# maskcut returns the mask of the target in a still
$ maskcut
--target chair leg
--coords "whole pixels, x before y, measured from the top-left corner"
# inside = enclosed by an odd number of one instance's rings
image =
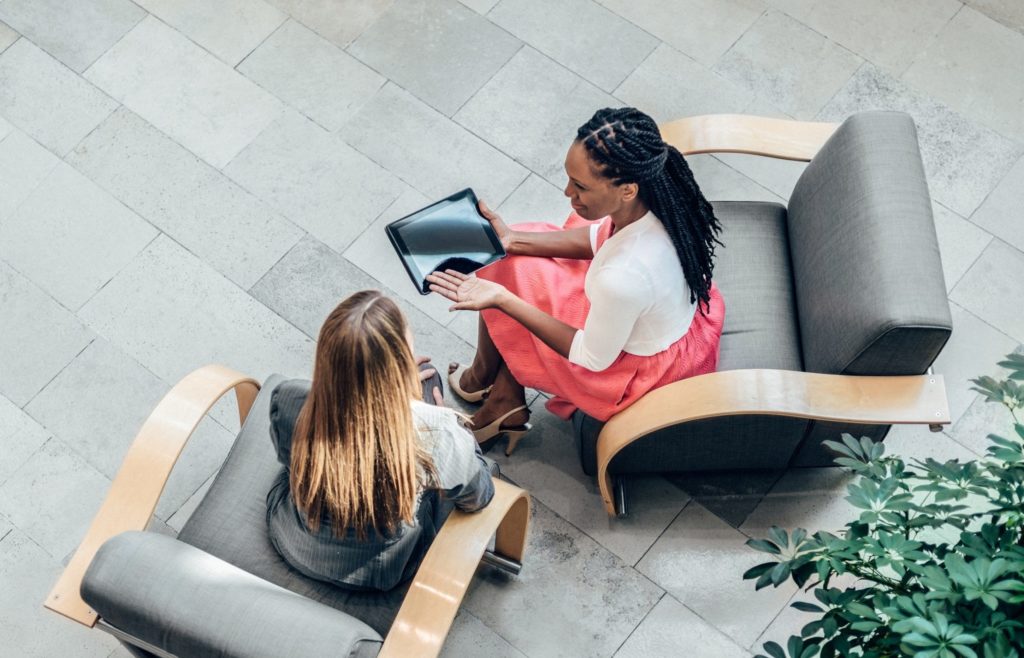
[[[616,515],[619,519],[627,516],[628,512],[626,499],[625,482],[625,476],[619,475],[614,478],[614,494]]]

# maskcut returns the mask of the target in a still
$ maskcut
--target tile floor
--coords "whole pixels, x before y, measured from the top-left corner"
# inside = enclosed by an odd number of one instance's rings
[[[308,375],[319,322],[338,299],[358,289],[380,286],[398,297],[416,328],[420,350],[442,363],[472,355],[476,319],[412,290],[381,232],[381,224],[469,184],[511,221],[558,220],[567,213],[560,162],[574,129],[600,106],[635,104],[663,121],[690,114],[728,111],[831,121],[870,107],[909,111],[918,123],[955,326],[953,338],[935,365],[947,380],[955,424],[940,435],[905,427],[890,434],[889,448],[910,456],[972,457],[985,449],[979,438],[1008,422],[969,390],[968,377],[996,372],[995,361],[1024,342],[1024,157],[1024,72],[1024,5],[1013,0],[928,0],[847,2],[838,0],[356,0],[7,0],[0,4],[0,618],[0,646],[18,656],[127,656],[113,640],[44,612],[41,601],[95,511],[135,430],[156,401],[181,375],[206,362],[224,362],[254,375]],[[746,656],[802,625],[791,587],[757,593],[739,575],[759,558],[742,544],[772,524],[839,527],[850,512],[842,499],[847,477],[834,469],[636,479],[631,517],[612,521],[601,512],[594,484],[579,471],[567,426],[546,414],[538,397],[533,404],[537,428],[512,458],[499,457],[507,475],[531,491],[536,502],[530,553],[521,578],[486,573],[475,583],[449,638],[445,656]],[[153,524],[163,532],[176,532],[202,496],[232,440],[230,409],[216,409],[177,466]],[[727,155],[692,159],[700,183],[712,198],[785,200],[803,168],[798,164]]]

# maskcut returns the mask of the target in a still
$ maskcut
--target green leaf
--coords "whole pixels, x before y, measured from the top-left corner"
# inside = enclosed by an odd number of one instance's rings
[[[773,658],[786,658],[785,652],[780,645],[773,641],[769,641],[763,644],[763,647],[768,654]]]
[[[768,563],[763,563],[749,569],[743,574],[742,579],[747,580],[757,578],[774,567],[777,562],[766,562]]]
[[[822,608],[814,604],[808,602],[800,601],[796,601],[791,604],[791,607],[801,611],[808,612],[815,612],[820,613],[825,611]]]
[[[775,544],[766,540],[760,539],[751,539],[746,542],[746,545],[756,550],[763,552],[778,555],[782,554],[780,548]]]

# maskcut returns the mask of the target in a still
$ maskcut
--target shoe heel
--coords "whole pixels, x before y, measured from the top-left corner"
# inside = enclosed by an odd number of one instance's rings
[[[508,441],[505,452],[506,456],[510,456],[519,442],[532,428],[531,424],[526,424],[523,429],[511,430],[506,430],[503,432],[507,435]]]

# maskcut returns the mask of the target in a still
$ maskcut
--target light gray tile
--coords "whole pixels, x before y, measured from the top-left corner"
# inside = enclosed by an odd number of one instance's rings
[[[957,0],[905,0],[901,2],[890,2],[886,0],[869,0],[853,3],[833,2],[826,0],[816,0],[811,8],[799,20],[823,35],[895,75],[901,74],[963,5]]]
[[[343,142],[339,136],[329,133],[297,113],[288,112],[234,159],[224,170],[230,177],[335,250],[342,251],[399,195],[401,184],[394,176]]]
[[[707,622],[742,646],[748,647],[784,606],[796,588],[792,583],[755,593],[753,582],[742,580],[742,573],[765,560],[764,554],[759,554],[745,545],[747,537],[729,526],[695,502],[691,502],[654,545],[636,568]]]
[[[479,320],[479,313],[470,311],[459,311],[454,313],[455,318],[446,325],[449,331],[458,336],[469,345],[475,349],[478,342]]]
[[[703,154],[687,156],[686,159],[703,195],[710,201],[726,200],[759,201],[785,203],[782,198],[722,162],[712,155]]]
[[[736,472],[679,473],[667,476],[670,481],[689,494],[706,509],[734,528],[741,525],[782,475],[782,471],[746,471]]]
[[[128,0],[91,0],[87,2],[67,2],[60,0],[7,0],[0,4],[0,18],[12,27],[73,70],[80,72],[84,70],[145,16],[145,12]]]
[[[820,605],[813,593],[800,590],[795,593],[789,603],[764,631],[754,644],[753,649],[760,651],[764,643],[773,641],[782,646],[786,646],[791,635],[800,636],[802,628],[807,624],[820,618],[821,614],[802,611],[792,607],[792,603],[799,601]],[[829,586],[841,589],[856,587],[858,582],[856,578],[845,575],[834,578]]]
[[[77,309],[98,290],[159,233],[154,228],[68,165],[60,162],[0,228],[0,256],[71,310]]]
[[[77,546],[83,537],[110,486],[110,481],[84,461],[77,454],[58,439],[52,437],[32,455],[0,488],[0,511],[19,529],[28,535],[54,558],[60,560]]]
[[[660,656],[667,657],[677,655],[682,647],[687,647],[686,654],[689,658],[749,658],[750,654],[726,636],[667,594],[658,603],[615,655],[616,658],[650,658]]]
[[[806,162],[779,159],[754,155],[731,153],[717,153],[714,157],[772,192],[788,202],[797,183],[807,166]],[[785,119],[793,118],[779,110],[762,98],[756,98],[743,110],[743,114]]]
[[[406,190],[381,216],[360,235],[344,253],[347,260],[354,264],[374,280],[388,287],[409,304],[415,307],[440,324],[445,325],[453,320],[453,313],[448,310],[453,303],[436,294],[422,295],[413,283],[385,233],[386,225],[433,202],[415,190]]]
[[[930,458],[943,462],[953,459],[957,459],[963,462],[980,456],[947,435],[948,430],[941,432],[931,432],[927,426],[917,425],[894,425],[884,440],[886,454],[899,456],[908,464],[915,460],[923,460]]]
[[[394,0],[266,0],[271,4],[277,7],[308,27],[339,46],[346,47],[370,25],[374,22],[393,4]]]
[[[434,201],[467,187],[473,187],[479,198],[496,203],[507,196],[525,179],[529,172],[510,158],[451,120],[435,111],[395,85],[389,83],[340,131],[348,143]]]
[[[284,13],[261,0],[222,0],[212,3],[201,0],[138,0],[138,4],[231,66],[235,66],[285,21],[287,17]]]
[[[489,658],[525,658],[525,654],[519,651],[471,614],[463,610],[458,613],[446,638],[440,656],[444,658],[474,658],[485,655]]]
[[[1013,350],[1019,343],[954,302],[950,306],[953,323],[952,335],[933,365],[935,373],[943,375],[950,408],[951,419],[954,424],[974,400],[977,394],[971,391],[969,380],[984,375],[998,373],[996,363]]]
[[[50,434],[40,425],[6,397],[0,394],[0,485],[28,460],[31,455],[50,438]],[[0,537],[5,533],[6,529],[0,528]],[[4,521],[0,516],[0,527]]]
[[[23,406],[94,338],[93,334],[80,323],[78,319],[5,263],[0,260],[0,335],[4,337],[0,344],[0,393],[19,406]]]
[[[0,221],[4,220],[12,214],[59,162],[58,158],[19,130],[15,129],[0,142]]]
[[[171,28],[151,16],[141,22],[85,72],[85,77],[181,144],[216,167],[222,167],[276,118],[280,115],[282,107],[278,100],[199,47]]]
[[[664,2],[660,0],[599,0],[603,5],[659,38],[671,46],[707,66],[712,65],[754,23],[764,10],[764,2],[760,0],[678,0],[674,2]]]
[[[78,313],[84,321],[130,356],[169,384],[175,383],[195,368],[211,363],[222,363],[261,381],[274,372],[295,376],[308,376],[312,365],[313,343],[303,334],[165,236],[161,236],[141,253]]]
[[[1019,284],[1024,278],[1024,253],[999,240],[994,239],[949,295],[950,299],[1019,342],[1024,342],[1024,315],[1020,312],[1024,307],[1024,288]]]
[[[1024,251],[1024,213],[1021,209],[1020,201],[1024,192],[1024,158],[1020,158],[970,218],[971,222],[1020,250]]]
[[[350,53],[444,114],[450,115],[460,108],[522,45],[519,41],[476,13],[453,0],[398,0],[347,49]]]
[[[571,212],[571,206],[563,191],[532,172],[523,183],[512,192],[495,210],[510,225],[528,222],[541,222],[562,226]]]
[[[655,49],[659,41],[626,20],[591,0],[574,0],[552,3],[541,0],[503,0],[488,13],[489,19],[512,34],[606,91],[612,91]]]
[[[969,7],[964,7],[942,30],[935,39],[903,76],[907,83],[955,109],[973,120],[1018,140],[1024,140],[1024,68],[1005,64],[1024,59],[1024,35],[1000,24]]]
[[[73,622],[44,608],[42,604],[62,570],[60,562],[49,555],[20,530],[15,529],[0,541],[0,580],[5,584],[0,590],[0,613],[4,618],[2,636],[6,646],[12,647],[20,658],[50,658],[54,656],[101,657],[107,656],[119,645],[111,635]]]
[[[933,198],[964,217],[969,217],[1024,152],[1024,148],[988,129],[975,125],[956,112],[918,93],[870,64],[865,64],[829,102],[817,117],[822,120],[841,121],[853,113],[876,109],[901,111],[910,114],[916,124],[926,173]]]
[[[991,235],[940,204],[932,203],[933,215],[947,292],[951,290],[977,259],[992,240]]]
[[[624,518],[608,517],[594,478],[582,472],[578,452],[573,441],[571,424],[552,415],[540,404],[536,404],[531,417],[532,430],[524,437],[511,457],[505,457],[503,449],[494,449],[491,455],[501,466],[503,474],[531,493],[533,497],[628,564],[635,565],[690,500],[690,496],[660,476],[632,476],[626,482],[630,513]]]
[[[859,511],[846,501],[847,485],[853,481],[854,475],[834,467],[793,469],[785,473],[762,500],[740,528],[743,533],[756,538],[764,536],[773,524],[787,529],[804,528],[812,533],[819,530],[837,531],[859,516]]]
[[[216,472],[207,478],[205,482],[171,515],[167,519],[166,526],[176,533],[180,532],[207,494],[216,476]]]
[[[752,100],[753,92],[719,76],[689,57],[663,43],[614,91],[615,96],[630,105],[639,108],[657,121],[662,123],[690,116],[720,113],[740,113]]]
[[[717,62],[713,71],[738,84],[747,87],[782,110],[798,119],[810,118],[848,81],[862,61],[859,57],[840,47],[782,12],[770,10],[755,23]]]
[[[14,129],[12,125],[0,116],[0,142],[9,135]]]
[[[1016,439],[1015,419],[1008,409],[1002,404],[991,402],[979,394],[967,410],[947,433],[959,444],[980,456],[985,456],[992,443],[988,437],[991,433],[1004,438]],[[1000,368],[993,376],[1006,377],[1006,371]]]
[[[120,108],[69,155],[67,161],[153,224],[243,288],[251,287],[302,235],[303,231],[226,177],[125,108]]]
[[[328,130],[335,131],[375,94],[386,81],[383,77],[325,39],[299,23],[289,20],[264,42],[237,67],[240,72]]]
[[[9,26],[4,23],[0,22],[0,54],[11,45],[20,37],[19,33],[14,30]]]
[[[588,121],[597,109],[620,105],[615,99],[531,48],[525,47],[510,60],[455,116],[456,121],[557,186],[565,184],[564,158],[579,126]]]
[[[498,0],[459,0],[461,3],[474,10],[481,15],[485,15],[497,4]]]
[[[117,103],[34,45],[27,39],[21,39],[0,55],[0,114],[59,156],[63,156],[115,109]]]
[[[981,12],[1004,25],[1024,34],[1024,5],[1016,0],[964,0],[966,4]]]
[[[463,607],[525,654],[532,656],[575,655],[610,655],[625,639],[662,595],[662,591],[544,506],[533,502],[530,533],[522,572],[515,578],[494,570],[480,571],[472,586]]]

